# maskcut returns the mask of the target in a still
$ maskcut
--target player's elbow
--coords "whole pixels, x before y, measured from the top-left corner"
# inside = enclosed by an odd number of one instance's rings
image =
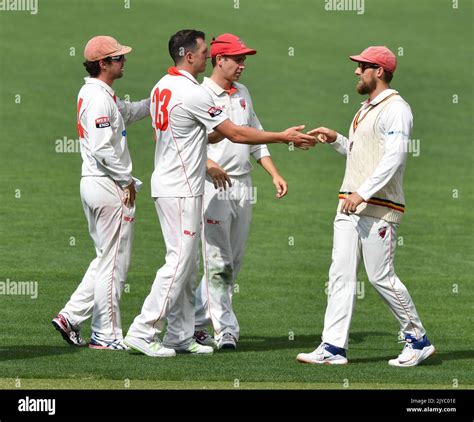
[[[234,143],[245,143],[248,139],[243,128],[239,126],[234,126],[236,127],[231,130],[231,132],[228,137],[229,140]]]

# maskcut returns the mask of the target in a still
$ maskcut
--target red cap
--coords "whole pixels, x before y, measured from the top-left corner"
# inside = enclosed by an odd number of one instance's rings
[[[366,48],[361,54],[354,56],[349,56],[350,60],[357,62],[368,63],[376,64],[381,66],[385,70],[391,73],[395,72],[397,65],[397,59],[394,53],[385,46],[373,46]]]
[[[248,48],[245,44],[240,38],[235,35],[227,33],[212,39],[210,43],[211,47],[211,56],[214,57],[217,55],[225,55],[229,56],[238,55],[254,55],[257,51],[253,49]]]
[[[96,61],[112,56],[124,55],[132,51],[132,48],[127,46],[123,46],[115,39],[109,36],[96,36],[89,40],[85,47],[84,54],[85,59],[89,61]]]

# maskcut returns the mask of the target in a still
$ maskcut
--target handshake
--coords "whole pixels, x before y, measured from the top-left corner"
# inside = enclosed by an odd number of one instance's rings
[[[283,141],[286,143],[291,143],[298,148],[306,150],[313,146],[317,143],[331,143],[335,141],[337,137],[337,133],[333,130],[323,127],[319,127],[310,131],[305,134],[300,132],[306,127],[303,125],[287,128],[282,134],[287,138]]]

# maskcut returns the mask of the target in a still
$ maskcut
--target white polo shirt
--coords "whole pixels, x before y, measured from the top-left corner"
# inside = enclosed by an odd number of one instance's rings
[[[132,181],[132,163],[127,144],[125,125],[145,117],[149,112],[149,99],[131,103],[118,99],[110,86],[97,78],[85,78],[85,83],[79,92],[77,106],[77,126],[81,141],[80,146],[83,161],[82,168],[82,176],[109,176],[123,187],[128,186]]]
[[[153,197],[192,197],[203,195],[207,156],[206,149],[208,133],[228,118],[221,108],[216,107],[210,95],[196,80],[191,74],[172,66],[167,73],[154,87],[151,92],[151,99],[150,112],[155,133],[156,144],[155,155],[155,167],[151,181],[151,191]]]
[[[242,126],[249,126],[259,130],[263,130],[262,126],[254,111],[252,102],[249,91],[243,84],[237,83],[233,83],[230,92],[226,91],[211,79],[206,77],[203,82],[202,85],[211,95],[216,105],[226,113],[234,124]],[[253,168],[250,159],[250,154],[257,160],[270,155],[269,151],[266,145],[251,145],[234,143],[227,139],[225,139],[220,142],[215,144],[208,144],[207,149],[208,158],[214,161],[218,164],[231,176],[240,176],[250,173]]]

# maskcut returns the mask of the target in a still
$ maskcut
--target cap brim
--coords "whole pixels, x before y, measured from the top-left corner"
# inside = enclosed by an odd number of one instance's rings
[[[122,48],[117,52],[113,54],[116,55],[122,55],[130,53],[132,50],[132,48],[128,46],[122,46]]]
[[[218,55],[227,56],[249,55],[254,55],[258,52],[256,50],[245,48],[247,49],[243,49],[230,52],[225,52],[215,54],[214,57]]]
[[[368,60],[362,56],[360,55],[356,55],[354,56],[349,56],[350,60],[354,61],[355,62],[369,63],[373,63],[372,61]]]

